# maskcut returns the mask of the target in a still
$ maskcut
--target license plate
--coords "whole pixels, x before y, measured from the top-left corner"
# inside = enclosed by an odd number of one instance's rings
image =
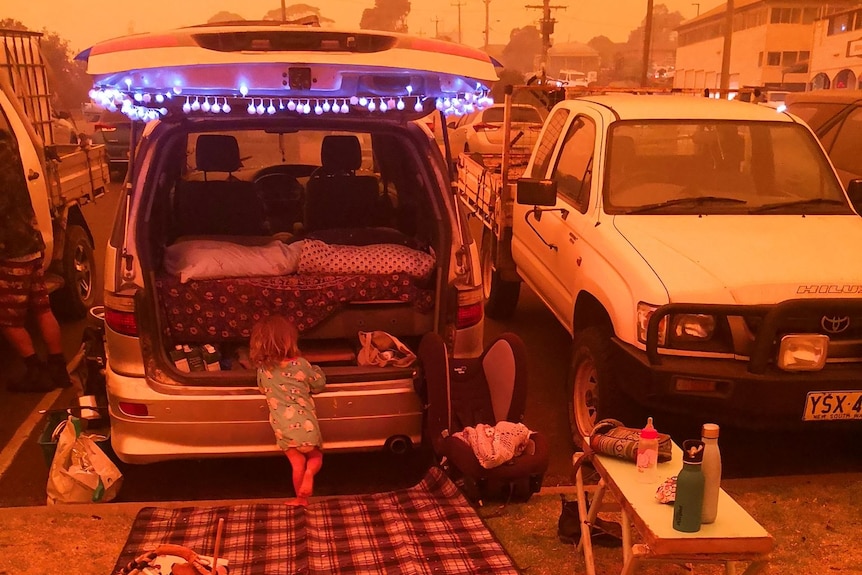
[[[818,421],[862,419],[862,391],[825,391],[821,392],[811,392],[807,394],[803,417],[803,421]]]

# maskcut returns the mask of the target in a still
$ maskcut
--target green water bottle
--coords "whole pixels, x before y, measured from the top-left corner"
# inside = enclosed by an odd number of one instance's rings
[[[699,531],[701,527],[705,479],[701,468],[703,455],[704,443],[699,440],[686,440],[683,444],[683,467],[678,474],[673,516],[673,528],[678,531],[691,533]]]

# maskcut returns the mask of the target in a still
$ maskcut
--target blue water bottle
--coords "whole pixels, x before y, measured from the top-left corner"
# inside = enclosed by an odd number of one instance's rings
[[[701,527],[705,479],[701,469],[704,445],[701,440],[686,440],[683,444],[683,467],[678,474],[673,516],[673,528],[678,531],[691,533],[699,531]]]

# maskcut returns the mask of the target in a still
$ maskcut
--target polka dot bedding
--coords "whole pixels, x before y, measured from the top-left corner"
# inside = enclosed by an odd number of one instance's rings
[[[375,244],[363,246],[356,246],[328,244],[318,240],[304,240],[297,273],[321,273],[344,274],[358,273],[369,274],[385,274],[402,273],[416,278],[425,279],[429,277],[434,269],[435,259],[433,255],[404,246],[393,244]]]

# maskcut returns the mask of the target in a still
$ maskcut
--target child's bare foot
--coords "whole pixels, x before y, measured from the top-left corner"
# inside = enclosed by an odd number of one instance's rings
[[[297,493],[297,498],[306,498],[306,499],[312,495],[313,490],[314,474],[308,471],[306,471],[303,477],[303,480]]]
[[[297,497],[285,501],[284,504],[290,507],[308,507],[308,501],[307,497]]]

